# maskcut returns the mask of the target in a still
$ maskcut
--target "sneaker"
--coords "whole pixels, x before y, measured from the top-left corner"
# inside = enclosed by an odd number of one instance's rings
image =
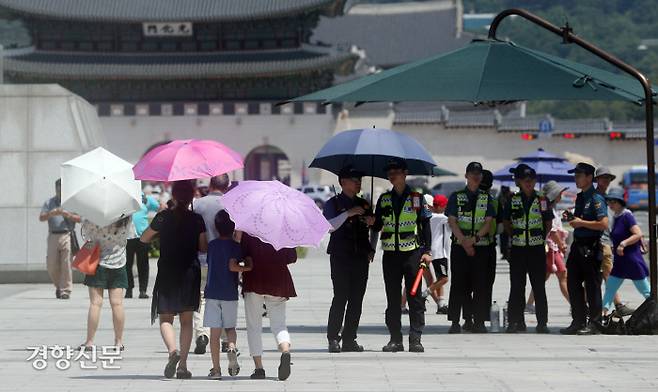
[[[618,304],[620,305],[615,304],[615,308],[618,315],[622,317],[629,316],[633,314],[635,310],[625,304]]]
[[[266,375],[265,374],[265,370],[261,368],[256,368],[252,374],[250,376],[251,379],[265,379]]]
[[[453,322],[448,332],[450,334],[460,334],[462,331],[462,329],[459,323],[457,322]]]
[[[362,352],[364,351],[364,347],[360,345],[355,341],[357,340],[353,340],[349,341],[344,341],[342,345],[342,352]]]
[[[142,299],[146,299],[150,298],[148,294],[145,293],[147,292],[141,291],[140,290],[139,298]]]
[[[525,313],[534,314],[535,314],[535,305],[533,304],[526,304],[525,309]]]
[[[235,349],[230,349],[227,351],[227,355],[229,360],[228,371],[230,376],[236,376],[239,374],[240,368],[237,357],[238,359],[237,353]]]
[[[382,347],[382,351],[385,352],[393,352],[404,351],[404,347],[402,343],[403,342],[398,342],[391,340],[386,345]]]
[[[446,305],[442,305],[444,306],[438,306],[436,313],[437,314],[448,314],[448,306]]]
[[[176,367],[178,363],[180,360],[180,354],[178,350],[176,350],[169,354],[169,358],[166,366],[164,370],[164,376],[167,378],[173,378],[176,372]]]
[[[340,344],[338,340],[329,340],[328,345],[328,352],[331,353],[337,353],[341,352],[341,348]]]
[[[60,299],[66,300],[70,299],[70,294],[66,293],[62,293],[60,296]]]
[[[290,376],[291,370],[291,357],[289,352],[282,352],[280,360],[280,364],[278,368],[278,379],[282,381],[286,380]]]
[[[57,299],[60,299],[61,297],[61,293],[59,289],[56,289],[56,290],[55,294]]]
[[[208,375],[208,379],[213,380],[221,380],[222,378],[221,373],[221,369],[217,369],[211,368]]]
[[[205,354],[206,352],[206,347],[209,341],[208,337],[204,335],[200,335],[196,340],[196,346],[194,350],[195,355],[196,354]]]

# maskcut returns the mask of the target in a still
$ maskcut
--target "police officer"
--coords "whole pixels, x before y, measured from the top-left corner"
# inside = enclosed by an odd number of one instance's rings
[[[345,166],[338,174],[342,192],[328,200],[324,206],[324,215],[333,226],[327,252],[330,256],[331,276],[334,294],[328,317],[327,335],[329,352],[361,352],[364,348],[356,342],[357,333],[367,284],[369,264],[375,253],[370,244],[368,226],[374,223],[372,209],[367,201],[357,196],[361,189],[361,180],[363,173],[356,170],[351,166]],[[343,331],[340,337],[341,326]],[[342,338],[342,349],[340,344]]]
[[[470,162],[466,169],[466,176],[467,184],[465,189],[455,192],[450,196],[446,210],[453,235],[453,240],[451,250],[451,263],[452,275],[449,302],[449,319],[453,323],[448,333],[460,333],[459,316],[464,306],[468,288],[471,287],[473,291],[473,299],[472,310],[475,321],[471,332],[480,333],[487,333],[484,323],[489,312],[488,299],[488,266],[490,251],[490,242],[489,233],[491,229],[491,221],[495,216],[492,198],[489,194],[479,189],[482,178],[482,165],[478,162]]]
[[[508,311],[509,323],[506,333],[513,333],[525,331],[524,311],[525,297],[526,275],[528,275],[535,298],[537,323],[536,332],[546,334],[551,332],[547,329],[548,309],[545,288],[546,261],[545,248],[545,238],[551,229],[554,216],[547,199],[539,192],[535,191],[535,186],[537,182],[537,175],[534,169],[525,164],[520,164],[515,168],[510,170],[514,175],[515,180],[519,183],[520,191],[512,196],[505,210],[504,224],[511,239],[509,310]]]
[[[381,232],[381,244],[383,251],[383,270],[387,301],[386,324],[390,334],[390,341],[381,349],[385,352],[404,351],[401,328],[401,282],[404,277],[406,293],[409,305],[410,332],[409,337],[409,352],[424,352],[421,337],[425,323],[424,316],[425,308],[424,299],[419,292],[413,296],[409,294],[422,261],[427,267],[431,262],[431,232],[429,224],[431,213],[425,206],[424,197],[419,193],[413,192],[406,183],[407,167],[405,160],[396,158],[387,162],[385,169],[389,180],[393,186],[392,190],[381,195],[377,203],[373,232]]]
[[[502,210],[499,205],[498,201],[491,192],[491,189],[493,185],[493,173],[488,170],[483,170],[482,179],[480,186],[481,190],[491,195],[493,203],[495,217],[491,219],[490,228],[488,235],[490,240],[487,268],[488,273],[487,288],[487,306],[490,307],[492,302],[492,295],[496,274],[497,253],[496,250],[497,245],[496,238],[498,221],[502,222]],[[490,320],[488,316],[486,320]]]
[[[600,239],[603,231],[608,227],[608,219],[606,202],[603,196],[597,193],[593,185],[594,167],[586,163],[580,162],[568,173],[575,173],[576,186],[582,191],[577,195],[574,214],[565,211],[563,216],[574,229],[574,238],[567,262],[567,281],[573,321],[569,327],[559,330],[563,334],[573,335],[578,334],[586,335],[601,333],[599,328],[602,309],[601,282],[602,282],[601,267]],[[584,282],[589,308],[589,324],[585,312],[585,294],[583,288]]]

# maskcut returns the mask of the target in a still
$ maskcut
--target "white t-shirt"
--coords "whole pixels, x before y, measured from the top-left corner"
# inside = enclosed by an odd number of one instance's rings
[[[448,217],[444,214],[432,213],[432,217],[430,219],[430,225],[432,237],[432,241],[431,250],[433,259],[450,258],[451,236],[451,230],[448,224]]]
[[[193,201],[193,211],[202,216],[206,227],[206,235],[208,243],[218,237],[218,233],[215,227],[215,223],[214,222],[216,214],[224,208],[221,202],[222,194],[221,192],[210,192],[208,195]],[[199,252],[199,262],[204,265],[207,263],[206,258],[206,253]]]

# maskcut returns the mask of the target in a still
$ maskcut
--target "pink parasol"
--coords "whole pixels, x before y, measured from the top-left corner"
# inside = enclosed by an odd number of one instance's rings
[[[239,153],[216,141],[188,139],[189,140],[175,140],[169,143],[157,147],[148,152],[133,168],[135,179],[157,181],[173,181],[204,178],[220,175],[243,167],[243,160]]]
[[[301,246],[318,246],[323,236],[327,234],[331,226],[313,200],[304,194],[277,181],[242,181],[222,197],[222,204],[235,224],[237,230],[243,231],[258,238],[262,241],[271,244],[275,249],[290,248]]]

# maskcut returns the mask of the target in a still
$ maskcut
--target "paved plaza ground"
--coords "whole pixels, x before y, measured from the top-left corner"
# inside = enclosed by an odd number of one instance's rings
[[[241,359],[242,370],[238,377],[225,376],[223,381],[208,381],[205,376],[211,366],[210,355],[191,355],[188,365],[193,374],[192,380],[166,380],[162,375],[167,356],[157,327],[149,324],[149,300],[131,299],[125,301],[127,319],[125,337],[126,348],[118,370],[81,370],[77,362],[65,371],[56,369],[54,360],[50,361],[47,369],[38,371],[26,360],[31,353],[25,347],[44,345],[77,346],[84,341],[88,301],[85,287],[77,284],[69,301],[54,299],[54,288],[45,284],[0,285],[0,391],[135,391],[152,390],[219,391],[223,390],[300,391],[354,390],[365,391],[652,391],[658,391],[658,337],[646,336],[560,336],[557,330],[569,324],[568,308],[553,278],[548,282],[550,335],[534,334],[534,315],[527,315],[529,333],[515,335],[495,334],[474,334],[447,335],[448,323],[445,315],[435,315],[435,305],[428,306],[424,339],[425,353],[383,353],[380,348],[389,340],[384,321],[385,300],[380,256],[372,265],[358,342],[365,346],[367,352],[330,354],[326,350],[325,328],[331,297],[328,257],[318,250],[314,250],[291,267],[299,297],[289,301],[288,321],[293,343],[292,376],[285,383],[275,380],[279,357],[265,320],[264,338],[265,348],[264,361],[268,379],[257,381],[249,380],[254,365],[248,356],[243,308],[240,304],[238,344],[243,353]],[[504,303],[509,287],[507,262],[500,260],[493,298]],[[97,345],[109,345],[113,342],[110,308],[106,299],[97,340]],[[636,306],[642,301],[630,283],[621,289],[622,297]],[[225,357],[222,357],[223,374],[227,374]]]

